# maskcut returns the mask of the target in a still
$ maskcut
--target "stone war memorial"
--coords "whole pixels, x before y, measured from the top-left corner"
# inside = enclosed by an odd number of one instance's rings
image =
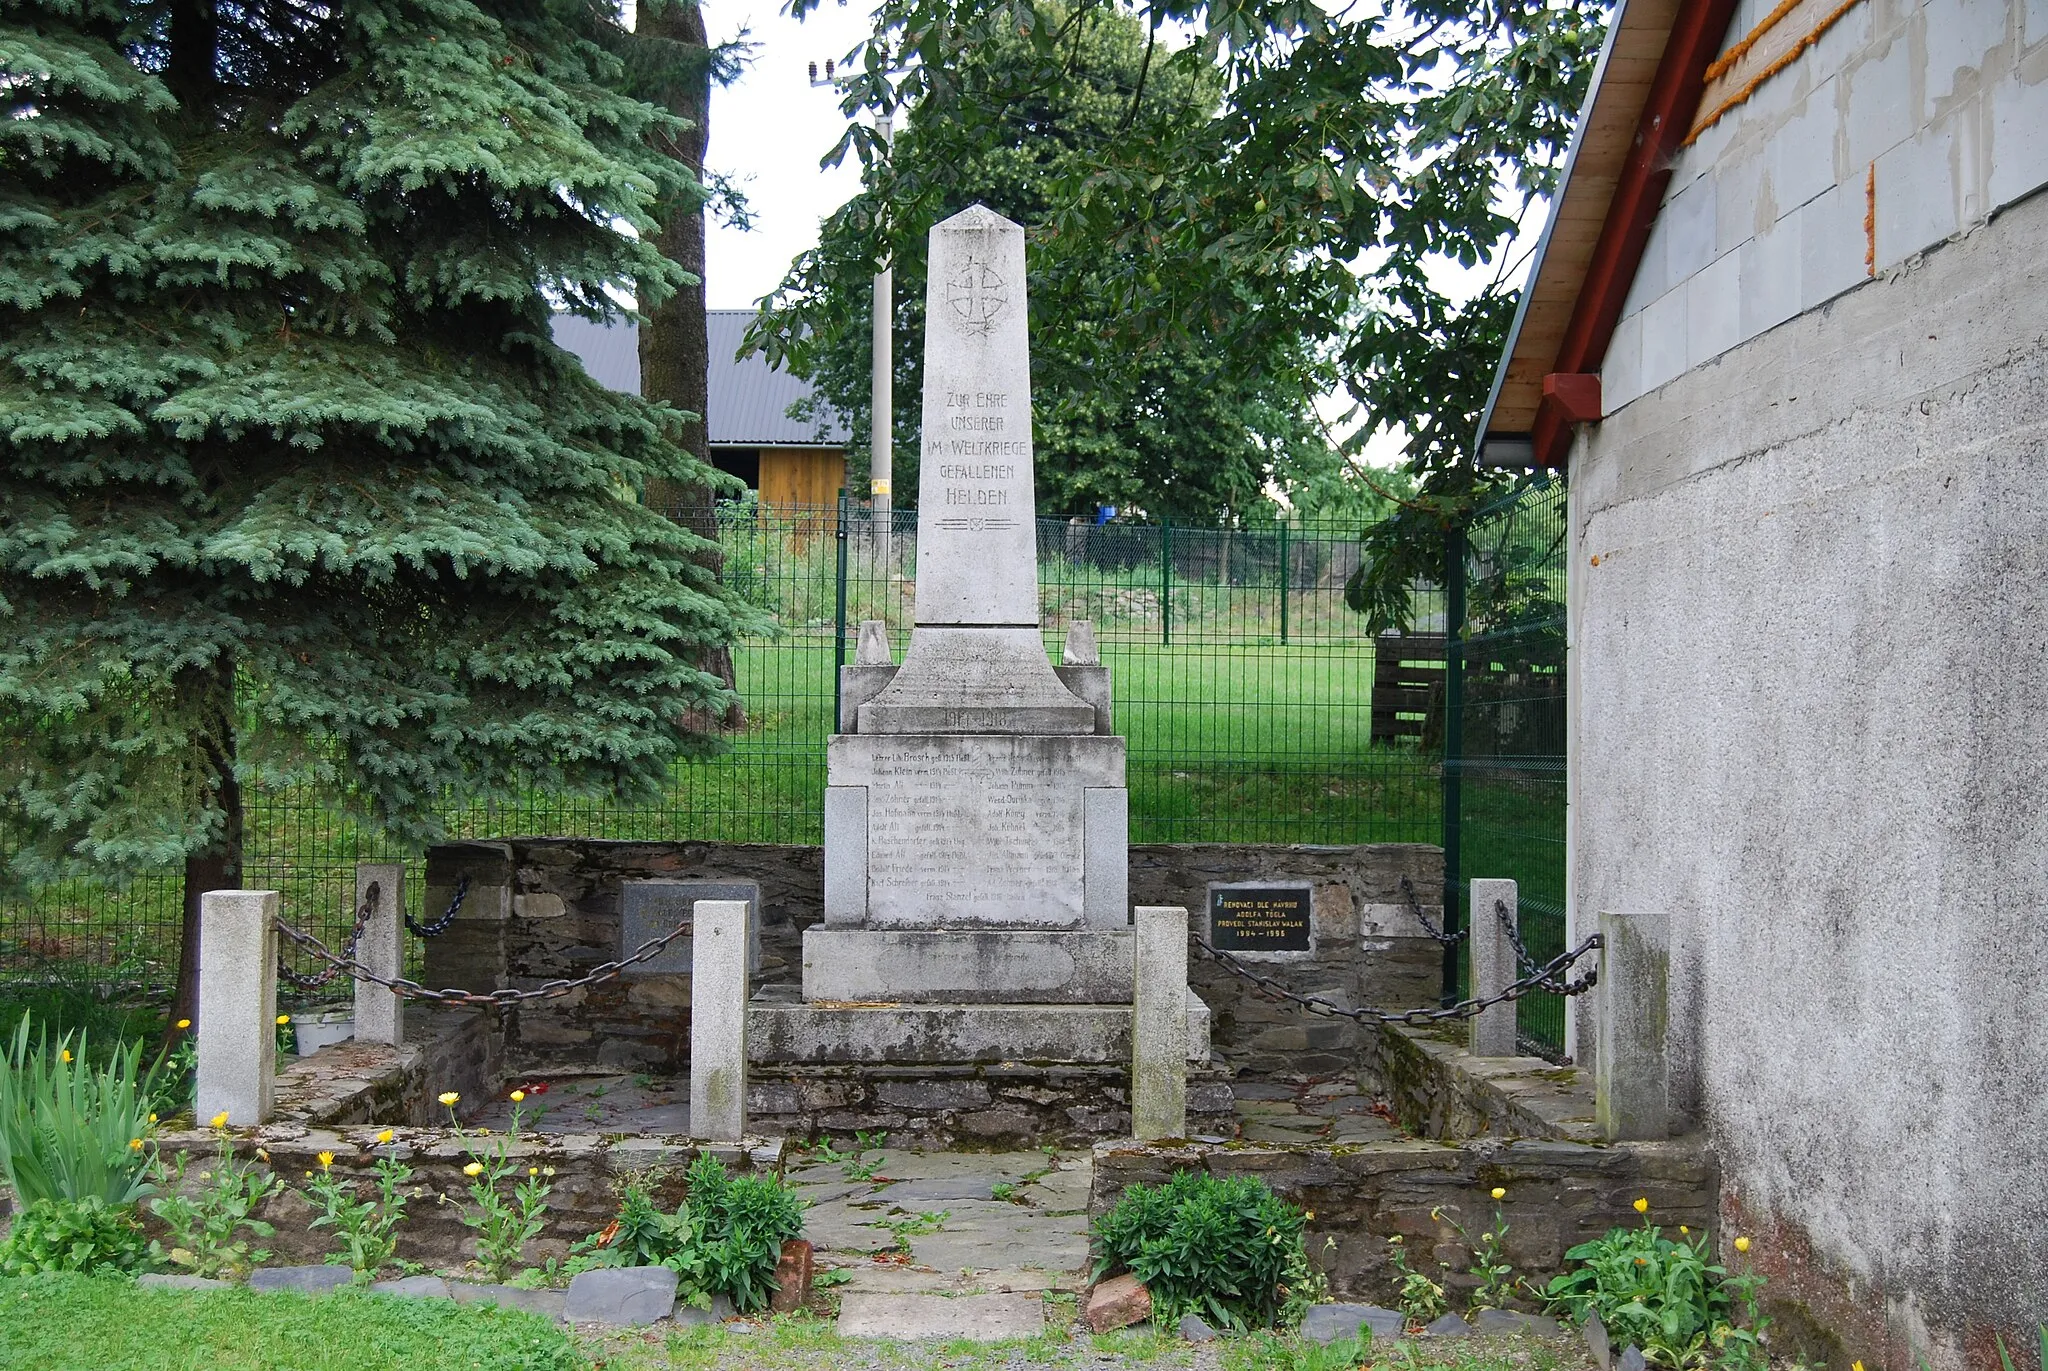
[[[901,666],[888,662],[879,630],[842,685],[841,730],[829,743],[825,799],[823,921],[803,934],[801,1002],[758,999],[750,1016],[751,1056],[765,1064],[966,1065],[990,1059],[1119,1066],[1130,1054],[1135,939],[1128,904],[1128,814],[1124,739],[1112,733],[1108,670],[1070,649],[1066,665],[1052,666],[1041,635],[1023,229],[978,205],[931,230],[914,630]],[[1187,1055],[1207,1062],[1207,1010],[1186,987]]]

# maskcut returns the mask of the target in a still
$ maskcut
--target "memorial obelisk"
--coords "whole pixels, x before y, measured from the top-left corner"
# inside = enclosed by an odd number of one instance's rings
[[[979,205],[939,224],[931,231],[914,624],[901,668],[855,667],[841,727],[828,749],[826,926],[833,930],[1056,932],[1117,929],[1119,950],[1126,935],[1128,835],[1124,740],[1107,732],[1107,673],[1099,666],[1054,668],[1040,626],[1024,244],[1022,228]],[[1029,988],[987,966],[983,1000],[1044,995],[1085,999],[1098,992],[1078,984]],[[843,960],[818,975],[850,992]],[[1063,675],[1082,684],[1092,703],[1071,690]],[[919,940],[888,939],[892,954]],[[815,958],[806,949],[807,998]],[[1028,953],[1041,959],[1049,944],[1040,939]],[[1066,938],[1061,962],[1079,949]],[[1022,943],[1000,951],[1026,956]]]
[[[760,1062],[871,1065],[1126,1061],[1130,1052],[1134,961],[1128,902],[1128,813],[1125,740],[1112,732],[1108,671],[1094,660],[1092,633],[1069,631],[1062,665],[1051,664],[1041,635],[1023,230],[978,205],[934,226],[930,238],[914,622],[902,666],[894,666],[885,625],[862,624],[856,663],[842,671],[839,731],[829,740],[824,822],[824,921],[804,934],[801,1003],[763,991],[750,1013],[750,1050]],[[1207,1010],[1189,993],[1189,1054],[1207,1061]]]

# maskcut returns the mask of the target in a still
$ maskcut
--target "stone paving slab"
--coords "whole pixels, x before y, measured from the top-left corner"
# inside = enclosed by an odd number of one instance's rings
[[[837,1327],[841,1336],[916,1341],[928,1339],[996,1341],[1034,1337],[1044,1331],[1043,1302],[1036,1294],[995,1294],[956,1296],[920,1294],[849,1294],[844,1297]]]

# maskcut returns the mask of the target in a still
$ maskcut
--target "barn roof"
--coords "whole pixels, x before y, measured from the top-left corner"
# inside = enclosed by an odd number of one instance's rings
[[[1736,0],[1624,0],[1614,19],[1572,142],[1557,194],[1475,439],[1479,460],[1484,465],[1562,465],[1573,420],[1598,416],[1597,388],[1590,417],[1583,411],[1585,390],[1573,383],[1598,373],[1672,172],[1672,166],[1700,103],[1706,72],[1736,11]]]
[[[810,397],[810,384],[770,365],[762,355],[736,356],[753,310],[711,310],[706,312],[710,354],[706,422],[710,444],[719,447],[845,447],[849,437],[843,418],[831,413],[823,422],[794,420],[786,413],[793,402]],[[556,343],[579,356],[590,375],[609,388],[638,394],[640,384],[637,326],[629,320],[602,324],[569,315],[558,315],[552,323]]]

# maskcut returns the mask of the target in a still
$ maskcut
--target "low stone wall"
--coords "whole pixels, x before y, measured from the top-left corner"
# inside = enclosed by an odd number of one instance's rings
[[[1299,993],[1321,996],[1341,1005],[1404,1009],[1436,1003],[1441,986],[1441,948],[1417,923],[1407,901],[1411,890],[1425,913],[1441,925],[1442,850],[1418,843],[1345,846],[1189,844],[1132,846],[1129,896],[1134,904],[1182,905],[1189,910],[1191,932],[1206,931],[1210,882],[1307,882],[1312,888],[1310,952],[1268,953],[1246,958],[1262,973]],[[1254,1074],[1342,1075],[1354,1070],[1366,1032],[1348,1020],[1326,1018],[1257,996],[1251,985],[1190,950],[1190,982],[1212,1011],[1211,1045],[1234,1070]]]
[[[446,907],[462,875],[471,883],[462,910],[447,932],[427,943],[428,982],[486,991],[574,977],[621,954],[621,884],[638,879],[753,881],[761,886],[759,987],[801,983],[801,933],[822,918],[823,860],[819,847],[573,839],[515,839],[438,846],[427,854],[426,904],[430,914]],[[1186,905],[1193,929],[1205,929],[1209,882],[1294,880],[1313,886],[1313,950],[1271,958],[1260,967],[1290,986],[1349,1002],[1406,1008],[1435,1000],[1441,955],[1408,911],[1407,889],[1433,914],[1441,891],[1441,854],[1434,846],[1393,844],[1344,847],[1218,844],[1153,844],[1130,848],[1131,902]],[[503,1011],[505,1070],[545,1076],[599,1068],[676,1073],[686,1067],[690,1016],[688,975],[640,975]],[[1191,980],[1215,1013],[1214,1048],[1235,1069],[1337,1074],[1352,1070],[1361,1039],[1357,1027],[1254,999],[1246,985],[1213,965],[1191,958]]]
[[[1519,1274],[1542,1280],[1562,1269],[1564,1251],[1611,1228],[1642,1223],[1632,1205],[1647,1198],[1653,1222],[1703,1229],[1716,1219],[1717,1177],[1711,1159],[1697,1143],[1682,1141],[1601,1147],[1562,1141],[1477,1141],[1454,1147],[1420,1139],[1349,1146],[1271,1147],[1246,1144],[1145,1146],[1107,1142],[1095,1146],[1091,1214],[1102,1215],[1133,1182],[1157,1184],[1182,1171],[1258,1175],[1285,1199],[1308,1210],[1307,1247],[1341,1297],[1394,1305],[1399,1295],[1386,1240],[1399,1234],[1412,1265],[1435,1278],[1439,1261],[1451,1264],[1450,1288],[1469,1289],[1470,1247],[1455,1225],[1476,1237],[1493,1219],[1492,1187],[1506,1188],[1500,1208],[1507,1223],[1506,1255]]]
[[[288,1189],[264,1203],[258,1216],[276,1225],[276,1235],[261,1242],[273,1251],[272,1264],[318,1261],[335,1246],[328,1230],[307,1227],[320,1209],[303,1193],[325,1152],[334,1154],[334,1174],[364,1183],[357,1188],[367,1194],[378,1155],[395,1155],[414,1170],[406,1218],[398,1230],[398,1257],[442,1267],[473,1257],[476,1233],[461,1221],[470,1183],[461,1170],[476,1154],[493,1157],[503,1137],[458,1136],[448,1128],[395,1127],[391,1145],[376,1145],[377,1126],[367,1124],[328,1128],[274,1124],[234,1131],[228,1145],[238,1160],[263,1166],[284,1179]],[[782,1140],[772,1138],[741,1146],[722,1146],[671,1138],[528,1134],[506,1147],[523,1175],[526,1167],[554,1168],[544,1230],[525,1250],[525,1265],[563,1257],[573,1243],[602,1229],[617,1215],[620,1184],[630,1176],[649,1186],[670,1209],[683,1197],[682,1178],[689,1164],[707,1150],[736,1170],[782,1168]],[[160,1149],[187,1157],[183,1189],[189,1194],[209,1184],[200,1178],[219,1157],[220,1140],[208,1130],[161,1135]]]
[[[1424,1137],[1452,1142],[1485,1136],[1547,1138],[1585,1142],[1597,1141],[1590,1074],[1534,1057],[1479,1058],[1466,1051],[1467,1027],[1463,1022],[1425,1029],[1386,1024],[1362,1038],[1359,1057],[1361,1083],[1385,1100],[1405,1130]]]
[[[1060,1067],[1005,1064],[955,1067],[792,1066],[759,1064],[750,1069],[748,1116],[750,1129],[804,1140],[824,1135],[840,1140],[860,1131],[887,1130],[891,1145],[936,1148],[1011,1150],[1052,1145],[1085,1146],[1099,1139],[1129,1136],[1129,1070],[1126,1066]],[[1231,1092],[1220,1071],[1197,1069],[1189,1074],[1188,1132],[1200,1136],[1233,1137],[1236,1128]]]
[[[323,1153],[332,1153],[334,1173],[368,1183],[379,1155],[394,1155],[414,1169],[413,1196],[399,1232],[399,1257],[439,1266],[462,1262],[474,1254],[475,1234],[460,1220],[470,1185],[462,1166],[503,1146],[522,1167],[554,1168],[546,1228],[525,1253],[529,1265],[566,1254],[572,1243],[604,1227],[617,1213],[619,1185],[629,1177],[640,1179],[671,1207],[680,1199],[682,1173],[703,1151],[718,1156],[734,1169],[782,1169],[783,1141],[772,1136],[729,1147],[670,1137],[581,1134],[522,1135],[515,1143],[501,1134],[451,1127],[440,1093],[458,1092],[463,1112],[502,1097],[505,1086],[495,1055],[496,1033],[489,1011],[440,1010],[411,1017],[404,1046],[346,1042],[288,1062],[279,1075],[272,1123],[252,1128],[171,1130],[156,1137],[162,1155],[185,1158],[183,1190],[198,1190],[223,1149],[284,1179],[288,1190],[266,1202],[258,1216],[278,1226],[276,1236],[261,1243],[274,1251],[273,1262],[314,1261],[332,1249],[331,1235],[307,1226],[319,1209],[302,1194]],[[391,1144],[377,1144],[377,1134],[388,1127],[394,1134]]]
[[[273,1112],[274,1122],[323,1127],[370,1123],[432,1126],[446,1121],[446,1110],[436,1102],[438,1095],[452,1090],[467,1100],[480,1101],[495,1096],[504,1080],[495,1012],[480,1010],[422,1009],[415,1005],[409,1010],[407,1040],[401,1047],[347,1040],[309,1056],[288,1058],[280,1070]]]

